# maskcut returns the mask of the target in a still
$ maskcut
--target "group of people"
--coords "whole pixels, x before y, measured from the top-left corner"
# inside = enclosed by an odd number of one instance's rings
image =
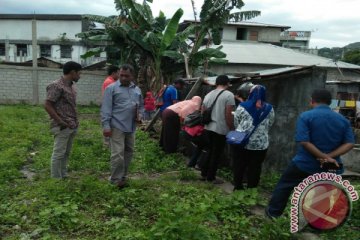
[[[216,87],[204,97],[204,101],[197,95],[190,100],[179,101],[178,91],[184,87],[185,83],[181,78],[167,87],[163,95],[164,104],[160,108],[162,119],[162,128],[160,145],[166,153],[176,152],[182,123],[187,116],[197,111],[204,112],[211,108],[211,121],[197,129],[206,140],[206,144],[198,144],[201,151],[205,150],[207,154],[201,165],[201,179],[216,184],[221,182],[216,176],[222,154],[226,144],[226,134],[231,130],[252,132],[244,146],[231,145],[234,180],[234,190],[244,189],[243,183],[245,172],[247,177],[247,188],[253,188],[258,186],[263,162],[269,145],[269,130],[274,122],[275,116],[274,109],[266,100],[266,89],[263,85],[242,84],[235,95],[229,90],[230,80],[226,75],[221,75],[216,78]],[[343,173],[340,156],[352,149],[354,142],[354,136],[349,121],[339,114],[332,111],[329,107],[331,100],[331,94],[324,89],[314,91],[311,97],[311,106],[314,108],[301,114],[298,120],[296,130],[296,140],[299,144],[297,154],[281,177],[268,206],[266,212],[271,217],[277,217],[281,215],[293,188],[305,178],[311,174],[329,170],[323,168],[324,163],[332,163],[339,167],[336,173]],[[103,98],[101,109],[101,118],[103,134],[109,141],[111,154],[110,161],[110,182],[120,188],[125,187],[127,183],[126,178],[134,149],[136,123],[142,119],[145,112],[144,104],[149,105],[148,112],[154,111],[153,105],[143,99],[141,91],[134,83],[134,69],[131,65],[125,64],[119,67],[109,67],[108,76],[102,87]],[[76,108],[76,92],[74,85],[80,78],[82,68],[80,64],[71,61],[64,64],[62,77],[47,86],[46,93],[45,108],[51,119],[51,131],[54,136],[54,145],[51,160],[51,177],[63,179],[67,177],[67,164],[73,141],[79,124]],[[194,165],[193,158],[190,165]]]
[[[202,103],[200,97],[196,96],[189,100],[178,102],[166,108],[162,113],[162,130],[160,144],[165,152],[169,153],[176,152],[181,124],[186,116],[196,111],[204,111],[211,108],[211,121],[203,126],[202,138],[197,137],[193,139],[198,148],[190,160],[188,166],[195,166],[196,160],[204,149],[207,153],[204,159],[200,165],[202,180],[217,184],[223,182],[215,177],[220,163],[221,156],[224,150],[226,143],[226,135],[230,130],[247,131],[253,131],[245,147],[241,147],[234,145],[231,146],[234,178],[234,189],[237,190],[243,189],[243,179],[247,171],[247,188],[257,187],[259,182],[262,163],[265,158],[267,149],[269,145],[268,134],[270,128],[274,121],[275,114],[271,105],[265,101],[265,87],[258,85],[250,85],[247,83],[241,86],[235,96],[228,88],[230,85],[230,79],[225,75],[221,75],[216,78],[215,89],[207,94]],[[235,109],[236,99],[241,103]]]

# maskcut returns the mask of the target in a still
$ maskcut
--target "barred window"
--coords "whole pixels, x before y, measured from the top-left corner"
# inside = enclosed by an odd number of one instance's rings
[[[21,52],[22,54],[22,56],[28,55],[27,49],[27,45],[25,44],[18,44],[16,45],[17,49],[17,56],[21,56]]]
[[[71,58],[72,46],[68,45],[62,45],[60,46],[61,58]]]
[[[40,45],[40,56],[43,57],[51,57],[51,45]]]
[[[0,56],[5,56],[5,44],[0,44]]]

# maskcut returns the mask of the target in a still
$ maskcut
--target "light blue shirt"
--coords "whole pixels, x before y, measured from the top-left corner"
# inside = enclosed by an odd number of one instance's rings
[[[114,128],[118,129],[123,132],[130,133],[134,132],[136,128],[136,117],[137,113],[143,114],[144,110],[143,98],[140,89],[132,82],[129,87],[122,86],[119,80],[112,84],[107,87],[104,93],[103,100],[101,108],[101,117],[102,125],[103,129],[109,129]]]

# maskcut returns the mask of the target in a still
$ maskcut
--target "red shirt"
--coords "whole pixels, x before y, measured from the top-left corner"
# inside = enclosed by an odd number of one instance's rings
[[[147,111],[154,111],[156,108],[155,103],[155,99],[152,95],[152,94],[148,92],[147,94],[146,92],[146,97],[144,99],[144,109]]]
[[[107,87],[111,84],[117,81],[111,76],[108,76],[104,81],[103,85],[102,86],[102,96],[104,92]]]

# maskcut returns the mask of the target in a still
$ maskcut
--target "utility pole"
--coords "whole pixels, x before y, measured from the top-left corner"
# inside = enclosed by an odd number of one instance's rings
[[[5,61],[9,62],[10,60],[10,56],[9,54],[10,48],[8,36],[7,35],[5,42]]]
[[[34,17],[32,21],[32,66],[32,73],[33,93],[33,104],[35,105],[39,103],[39,93],[38,74],[37,54],[38,51],[37,46],[37,25],[35,17],[35,13],[34,12]]]

